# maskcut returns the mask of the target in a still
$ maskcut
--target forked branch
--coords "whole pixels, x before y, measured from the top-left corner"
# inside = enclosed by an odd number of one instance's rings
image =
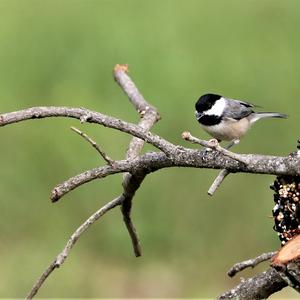
[[[128,75],[128,65],[117,65],[114,69],[114,77],[116,81],[120,86],[128,97],[129,100],[133,105],[139,114],[141,119],[138,125],[145,131],[149,131],[156,122],[160,119],[160,115],[155,107],[150,105],[144,98]],[[135,174],[125,173],[123,177],[123,195],[124,199],[122,203],[121,211],[123,215],[123,219],[132,241],[135,256],[138,257],[142,255],[141,245],[137,233],[136,229],[133,224],[131,216],[132,202],[135,192],[139,187],[144,179],[146,174],[144,173]],[[133,137],[126,152],[126,159],[128,160],[136,158],[139,154],[143,147],[145,142],[137,137]]]

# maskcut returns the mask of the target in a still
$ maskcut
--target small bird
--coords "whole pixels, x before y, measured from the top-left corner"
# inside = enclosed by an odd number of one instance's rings
[[[196,110],[195,115],[202,128],[214,138],[218,140],[218,142],[225,141],[230,141],[230,144],[226,148],[228,149],[239,142],[242,137],[247,133],[253,123],[264,118],[287,118],[286,114],[274,112],[254,112],[252,108],[257,106],[245,101],[231,99],[215,94],[205,94],[199,98],[195,105]]]

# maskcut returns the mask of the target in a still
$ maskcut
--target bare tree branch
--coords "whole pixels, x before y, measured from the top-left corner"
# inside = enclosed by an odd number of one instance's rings
[[[77,175],[56,186],[51,192],[50,198],[52,202],[56,202],[64,195],[70,191],[83,184],[91,181],[97,178],[103,178],[110,175],[126,171],[128,170],[128,166],[126,161],[119,161],[114,164],[92,169]]]
[[[51,117],[66,117],[79,119],[81,122],[85,122],[94,123],[107,127],[111,128],[116,129],[142,139],[148,143],[159,149],[164,152],[169,153],[173,150],[173,145],[166,140],[157,135],[152,134],[142,129],[140,126],[109,116],[83,108],[59,107],[55,107],[51,106],[49,107],[34,107],[22,110],[4,114],[0,115],[0,126],[4,126],[10,124],[16,123],[22,121],[33,119],[37,119]]]
[[[180,166],[202,168],[208,168],[221,169],[227,168],[231,173],[238,172],[280,175],[289,175],[293,176],[300,175],[300,158],[293,156],[286,157],[248,154],[238,154],[240,158],[248,164],[241,163],[227,157],[216,151],[209,152],[196,150],[174,145],[161,137],[152,133],[144,131],[140,126],[95,112],[80,108],[56,107],[34,107],[32,108],[0,115],[0,126],[4,126],[10,124],[30,119],[50,117],[70,117],[79,119],[83,116],[89,115],[87,122],[94,123],[119,130],[137,137],[159,149],[168,155],[173,163],[167,166]],[[157,153],[157,160],[155,157],[154,161],[160,160],[164,157],[164,161],[167,157]]]
[[[129,72],[128,67],[128,65],[121,65],[117,64],[114,69],[114,77],[116,81],[120,86],[126,94],[128,98],[138,112],[142,119],[147,113],[149,116],[149,112],[152,112],[157,122],[160,118],[160,116],[156,108],[148,103],[143,96],[139,91],[134,83],[131,79],[127,74]]]
[[[226,273],[231,277],[235,276],[237,273],[245,269],[250,267],[253,268],[262,262],[269,260],[277,253],[277,251],[273,251],[273,252],[264,253],[255,258],[251,259],[238,263],[237,263]]]
[[[147,156],[141,157],[139,165],[147,163],[147,169],[151,168],[151,164],[155,164],[155,170],[165,167],[178,166],[202,168],[226,169],[231,172],[242,172],[268,174],[283,175],[300,175],[300,159],[297,157],[282,157],[246,154],[239,154],[239,158],[248,163],[247,165],[228,158],[217,151],[208,152],[190,149],[174,145],[162,138],[149,132],[145,132],[141,127],[124,121],[95,112],[80,108],[54,107],[36,107],[28,109],[0,115],[0,126],[30,119],[60,116],[69,117],[80,119],[84,116],[88,115],[87,122],[96,123],[125,132],[142,139],[168,154],[168,157],[160,154],[151,155],[151,162],[149,162]],[[58,186],[51,194],[52,201],[58,200],[61,196],[80,185],[95,179],[104,177],[110,174],[121,172],[129,172],[135,168],[128,162],[122,161],[114,167],[95,168],[71,178]],[[134,159],[131,163],[136,162]]]
[[[265,253],[253,259],[251,259],[235,265],[229,270],[228,275],[233,276],[238,272],[250,266],[253,267],[261,262],[272,258],[271,263],[271,268],[267,270],[267,271],[246,280],[243,280],[241,284],[220,296],[219,299],[228,299],[232,298],[245,299],[264,299],[284,287],[288,285],[298,292],[300,292],[300,252],[299,248],[300,242],[300,235],[295,232],[295,235],[276,252]],[[290,180],[297,178],[298,177],[286,177]],[[295,152],[290,155],[299,155]],[[275,182],[279,181],[278,176]]]
[[[246,279],[242,281],[239,285],[227,292],[221,295],[217,298],[218,300],[225,299],[266,299],[271,295],[279,291],[283,288],[287,286],[287,285],[278,273],[277,271],[270,267],[268,270],[257,275],[251,278]]]
[[[145,173],[136,174],[138,173],[132,174],[126,173],[123,179],[123,183],[122,183],[124,191],[123,192],[124,201],[122,202],[121,211],[123,215],[123,220],[129,233],[132,243],[135,256],[138,257],[142,255],[142,251],[140,241],[136,230],[131,218],[132,199],[133,199],[135,193],[140,186],[146,175]]]
[[[138,124],[143,130],[147,131],[161,118],[156,108],[150,105],[144,98],[128,75],[128,65],[116,65],[114,69],[114,77],[116,81],[120,86],[128,97],[128,98],[138,112],[141,118],[140,122]],[[136,191],[139,187],[145,177],[145,174],[139,175],[126,173],[123,177],[123,192],[124,200],[121,207],[124,222],[131,238],[134,251],[136,257],[141,256],[142,252],[140,242],[135,228],[132,221],[131,216],[132,200]],[[127,150],[126,157],[129,160],[137,157],[144,145],[144,140],[134,137],[133,137]]]
[[[26,297],[26,300],[32,299],[38,292],[41,287],[46,280],[49,276],[57,267],[56,262],[57,258],[54,259],[54,260],[46,269],[38,279],[37,281],[32,288],[29,293]]]
[[[207,152],[204,150],[196,150],[180,147],[174,147],[174,154],[170,157],[161,152],[149,152],[135,159],[129,160],[116,161],[113,166],[107,166],[91,169],[75,176],[56,186],[51,193],[51,199],[54,203],[67,193],[75,188],[80,186],[95,179],[103,178],[109,175],[123,172],[147,174],[167,167],[184,167],[203,168],[226,169],[233,173],[239,172],[263,174],[284,175],[300,175],[300,159],[296,157],[285,157],[261,155],[238,154],[243,158],[252,162],[246,165],[237,161],[227,157],[216,151]]]

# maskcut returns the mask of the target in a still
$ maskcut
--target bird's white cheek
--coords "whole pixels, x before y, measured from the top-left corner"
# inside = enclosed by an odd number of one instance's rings
[[[215,103],[212,107],[212,108],[206,111],[205,114],[208,115],[222,116],[223,113],[226,105],[226,101],[223,97],[221,98],[215,102]]]

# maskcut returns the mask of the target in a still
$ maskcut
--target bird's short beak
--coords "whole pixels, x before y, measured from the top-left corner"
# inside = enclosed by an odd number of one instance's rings
[[[201,118],[203,114],[197,111],[195,111],[195,115],[197,120],[199,120]]]

